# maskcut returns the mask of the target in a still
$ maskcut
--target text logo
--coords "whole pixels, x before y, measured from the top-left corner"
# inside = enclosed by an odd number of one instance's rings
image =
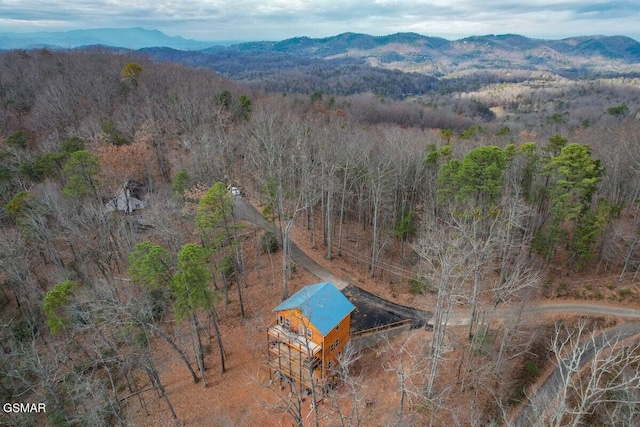
[[[1,407],[5,413],[37,413],[46,412],[46,403],[6,403]]]

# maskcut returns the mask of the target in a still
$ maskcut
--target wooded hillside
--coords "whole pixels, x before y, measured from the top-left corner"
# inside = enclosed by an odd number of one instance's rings
[[[480,303],[516,304],[535,295],[638,302],[637,280],[640,269],[640,79],[625,78],[570,80],[556,75],[530,76],[520,82],[492,81],[467,87],[463,76],[445,89],[395,101],[369,92],[331,97],[314,90],[297,94],[271,93],[236,84],[210,71],[97,50],[71,51],[11,51],[0,54],[0,338],[0,392],[3,401],[45,401],[50,425],[134,425],[127,408],[134,399],[162,399],[177,420],[160,373],[157,345],[168,349],[194,382],[206,382],[208,365],[225,371],[225,319],[218,314],[233,297],[235,322],[253,318],[259,302],[244,301],[242,292],[253,286],[244,260],[258,251],[231,215],[233,198],[227,187],[235,186],[277,224],[282,249],[269,260],[278,264],[278,286],[267,288],[271,296],[286,297],[295,265],[290,262],[288,244],[297,228],[328,261],[338,256],[376,278],[412,289],[415,303],[429,297],[436,315],[428,373],[419,389],[430,400],[449,388],[438,375],[448,316],[459,299],[465,300],[475,321],[468,326],[468,340],[478,345]],[[474,407],[472,413],[477,420],[502,422],[514,388],[504,351],[525,367],[522,337],[507,342],[507,330],[490,368],[501,375],[490,379],[505,388]],[[110,212],[107,206],[131,180],[140,185],[145,208],[135,212]],[[607,288],[590,286],[569,290],[545,279],[551,277],[606,277]],[[34,416],[1,414],[5,425],[33,425]],[[417,404],[403,409],[418,418],[436,411]],[[469,367],[484,360],[469,352]],[[262,239],[264,253],[272,255],[268,239]]]

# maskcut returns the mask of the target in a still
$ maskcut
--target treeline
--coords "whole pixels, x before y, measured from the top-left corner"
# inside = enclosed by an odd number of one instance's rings
[[[402,99],[408,96],[422,94],[438,89],[438,79],[419,73],[411,73],[370,66],[358,59],[323,59],[305,58],[278,52],[248,52],[226,49],[213,49],[207,52],[186,52],[156,48],[140,50],[145,56],[155,61],[179,62],[191,66],[205,67],[215,71],[230,79],[244,83],[256,90],[278,93],[291,93],[304,94],[320,92],[335,96],[345,96],[368,92],[393,99]]]
[[[357,256],[373,277],[381,274],[390,260],[401,260],[404,279],[412,279],[419,290],[440,292],[443,283],[460,285],[446,295],[467,294],[474,305],[482,294],[493,293],[497,303],[514,298],[534,281],[521,281],[524,266],[557,266],[566,271],[589,269],[634,278],[638,271],[638,204],[640,184],[640,126],[631,100],[612,97],[586,124],[559,120],[534,129],[512,117],[497,118],[489,109],[490,99],[468,96],[435,97],[428,103],[402,103],[368,95],[332,98],[319,92],[299,96],[265,95],[232,83],[208,71],[97,51],[53,52],[44,50],[7,52],[0,55],[0,194],[2,234],[0,252],[3,318],[0,390],[6,400],[19,395],[43,398],[52,409],[51,422],[86,425],[127,424],[126,400],[144,395],[136,379],[143,375],[170,407],[153,354],[153,340],[172,342],[191,369],[194,379],[204,378],[202,331],[215,327],[217,299],[242,277],[242,250],[233,234],[233,223],[224,203],[225,185],[236,185],[263,203],[265,216],[278,220],[282,245],[283,296],[287,296],[288,244],[293,223],[306,225],[315,246],[325,251],[327,258]],[[147,187],[146,208],[138,215],[107,213],[106,206],[131,179]],[[443,271],[444,261],[428,268],[438,236],[449,238],[470,254],[464,267],[450,260],[451,271]],[[198,299],[185,298],[185,274],[199,284],[214,280],[219,289],[212,293],[202,285]],[[368,234],[355,253],[345,241],[352,224]],[[154,260],[137,279],[131,273],[132,257]],[[171,328],[159,321],[186,318],[182,326]],[[609,113],[609,107],[628,103],[624,114]],[[476,275],[459,276],[471,266],[491,279]],[[525,96],[514,96],[514,112],[525,103]],[[174,342],[182,335],[190,337],[189,347]],[[438,390],[435,373],[429,384],[430,393]],[[209,278],[201,265],[209,265],[215,276]]]

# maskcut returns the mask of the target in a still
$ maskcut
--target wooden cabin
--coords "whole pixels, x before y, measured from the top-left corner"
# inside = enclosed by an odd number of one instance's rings
[[[350,337],[351,312],[356,308],[331,282],[324,282],[307,286],[296,293],[272,310],[276,316],[276,324],[268,329],[268,344],[270,372],[294,381],[306,389],[325,385],[333,381],[333,371]]]

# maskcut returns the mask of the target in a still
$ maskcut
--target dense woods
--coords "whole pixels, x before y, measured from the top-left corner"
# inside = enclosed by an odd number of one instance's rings
[[[298,227],[327,260],[342,257],[372,278],[382,278],[391,285],[410,285],[416,301],[430,297],[436,317],[430,347],[417,350],[407,341],[388,370],[413,381],[401,386],[401,395],[411,396],[385,424],[416,425],[428,420],[435,425],[506,422],[508,409],[524,398],[524,387],[538,367],[532,355],[546,353],[540,331],[518,319],[497,332],[484,325],[479,307],[487,299],[495,306],[515,306],[541,294],[561,294],[565,289],[549,289],[548,273],[568,277],[605,277],[622,301],[638,299],[636,284],[640,270],[640,80],[622,77],[582,80],[530,73],[516,82],[509,79],[465,86],[463,78],[433,91],[432,79],[388,71],[371,74],[380,90],[363,93],[357,86],[359,75],[344,84],[321,69],[317,78],[335,85],[335,93],[327,94],[310,85],[284,87],[266,79],[251,87],[233,83],[212,72],[97,50],[68,51],[10,51],[0,54],[0,338],[0,393],[3,401],[45,401],[50,425],[133,425],[126,409],[132,400],[144,408],[146,399],[161,399],[176,423],[180,422],[166,390],[155,349],[160,341],[168,347],[193,381],[206,386],[207,359],[213,359],[224,376],[226,355],[220,312],[236,292],[239,319],[252,316],[242,303],[247,284],[245,256],[256,251],[242,236],[243,227],[234,220],[230,186],[239,187],[249,200],[259,201],[264,217],[276,222],[279,245],[265,244],[281,283],[268,291],[287,297],[294,268],[290,256],[293,227]],[[439,382],[449,318],[462,299],[470,307],[472,320],[466,332],[470,348],[461,360],[456,385]],[[144,187],[145,208],[135,212],[107,210],[107,206],[131,181]],[[582,417],[595,407],[610,410],[609,424],[636,419],[611,400],[593,398],[573,407]],[[451,419],[453,392],[488,389],[494,394],[471,393],[465,418]],[[34,425],[33,416],[0,414],[4,425]],[[636,347],[617,366],[638,368]],[[585,287],[572,297],[604,298],[601,291]],[[357,384],[347,369],[344,390],[357,395]],[[410,368],[399,363],[414,350],[422,358]],[[555,330],[558,353],[571,332]],[[638,386],[638,376],[629,376],[623,384]],[[363,422],[359,414],[351,413],[353,425]],[[363,403],[352,395],[351,411]],[[615,363],[599,352],[605,366]],[[627,404],[638,399],[618,394]],[[573,405],[577,393],[564,399]],[[557,426],[567,420],[557,413]]]

